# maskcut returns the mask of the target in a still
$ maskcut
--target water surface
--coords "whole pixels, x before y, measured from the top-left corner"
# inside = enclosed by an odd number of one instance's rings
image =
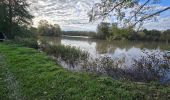
[[[124,40],[120,41],[111,41],[111,42],[104,40],[92,39],[85,37],[86,38],[80,37],[71,37],[66,36],[62,37],[41,37],[41,39],[45,40],[49,43],[54,45],[58,45],[60,44],[64,45],[68,45],[76,47],[88,52],[94,57],[108,55],[108,56],[117,57],[124,55],[135,56],[133,57],[140,56],[143,52],[143,50],[152,51],[158,50],[159,51],[165,52],[170,50],[170,44],[168,43],[155,42],[151,42],[127,41]]]
[[[123,60],[123,64],[121,64],[122,66],[131,67],[134,63],[134,59],[137,60],[144,56],[146,56],[149,54],[155,54],[160,61],[162,60],[165,53],[170,51],[170,45],[169,43],[157,42],[151,42],[133,41],[128,41],[124,40],[120,41],[112,41],[110,42],[105,40],[101,40],[84,37],[74,37],[65,36],[61,37],[40,37],[40,41],[42,39],[48,42],[49,44],[54,45],[61,45],[59,44],[73,46],[80,49],[89,52],[91,57],[96,58],[103,56],[108,56],[112,58],[113,59],[119,59]],[[169,80],[170,78],[170,71],[168,74],[167,72],[167,76],[166,80]],[[77,67],[76,71],[77,70],[82,69]],[[146,53],[147,51],[147,55]],[[169,63],[170,65],[170,62]]]

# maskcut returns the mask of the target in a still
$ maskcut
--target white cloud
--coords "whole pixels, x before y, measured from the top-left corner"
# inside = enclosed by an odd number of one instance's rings
[[[44,19],[48,20],[50,23],[54,24],[56,23],[60,25],[63,30],[73,30],[92,31],[96,31],[96,27],[99,22],[100,21],[93,23],[89,23],[89,19],[87,14],[89,10],[90,10],[94,3],[101,1],[99,0],[29,0],[30,4],[31,2],[30,9],[31,13],[36,17],[33,19],[34,23],[34,26],[37,26],[39,20]],[[169,17],[161,19],[159,22],[153,22],[145,24],[145,27],[147,27],[150,29],[154,28],[159,29],[161,29],[170,28],[170,17]]]
[[[56,23],[60,25],[63,30],[82,30],[95,31],[98,23],[89,23],[89,19],[87,14],[88,12],[91,8],[95,2],[100,1],[98,0],[30,0],[31,6],[30,5],[31,13],[35,16],[34,20],[33,18],[34,26],[37,26],[39,20],[44,19],[48,20],[49,22],[53,24]]]
[[[170,17],[165,17],[167,18],[158,18],[160,19],[156,22],[149,22],[145,24],[144,23],[144,27],[150,30],[154,29],[159,30],[165,30],[170,29]]]

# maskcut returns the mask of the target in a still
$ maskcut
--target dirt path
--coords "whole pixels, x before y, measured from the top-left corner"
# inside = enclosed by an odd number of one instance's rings
[[[14,77],[13,73],[10,72],[6,63],[5,64],[5,60],[3,56],[1,54],[0,57],[0,69],[3,70],[3,73],[2,73],[4,77],[3,78],[3,79],[6,84],[5,83],[8,93],[7,94],[10,100],[24,100],[24,97],[22,96],[18,81],[17,82],[15,75]]]

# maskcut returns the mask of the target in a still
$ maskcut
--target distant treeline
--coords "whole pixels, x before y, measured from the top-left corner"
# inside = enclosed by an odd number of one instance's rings
[[[145,29],[143,30],[137,31],[131,28],[119,28],[116,24],[112,24],[111,26],[111,24],[102,22],[102,23],[99,24],[97,30],[97,36],[95,37],[99,38],[113,40],[120,40],[124,39],[131,40],[140,40],[155,41],[170,41],[170,29],[165,31],[153,30],[149,30]]]
[[[57,24],[52,25],[48,23],[49,22],[45,20],[41,20],[39,23],[38,30],[39,35],[46,36],[59,36],[63,35],[76,36],[86,36],[95,38],[99,39],[116,40],[125,40],[123,39],[130,40],[137,40],[154,41],[170,41],[170,29],[165,31],[153,30],[148,30],[146,29],[137,31],[131,28],[119,28],[116,23],[112,24],[103,22],[99,24],[97,28],[97,32],[87,31],[62,31],[59,25]]]
[[[145,29],[143,30],[138,32],[134,32],[130,33],[128,39],[133,40],[140,40],[155,41],[170,41],[170,29],[165,31],[153,30],[149,30]]]
[[[62,35],[66,35],[75,36],[84,36],[95,37],[97,33],[96,32],[86,31],[62,31]]]

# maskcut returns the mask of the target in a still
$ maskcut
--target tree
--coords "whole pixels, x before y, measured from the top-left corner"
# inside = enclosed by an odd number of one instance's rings
[[[112,26],[110,28],[110,38],[115,39],[128,39],[130,35],[130,34],[134,33],[134,30],[131,28],[120,28],[116,25],[118,24],[112,24]]]
[[[97,34],[99,38],[103,38],[106,39],[109,35],[109,28],[110,24],[105,22],[102,22],[98,25],[97,30]]]
[[[40,35],[51,36],[60,36],[61,32],[61,29],[59,25],[57,24],[52,25],[50,24],[49,23],[47,20],[40,20],[39,23],[38,28],[38,32]]]
[[[140,29],[144,22],[144,21],[149,20],[156,20],[157,16],[159,16],[159,14],[165,11],[170,9],[170,7],[158,7],[154,4],[158,4],[160,0],[101,0],[101,2],[100,3],[96,3],[92,8],[90,12],[88,13],[90,22],[91,21],[94,21],[98,19],[104,19],[108,17],[114,17],[116,22],[117,20],[119,24],[119,26],[126,27],[130,27]]]
[[[29,25],[31,24],[31,20],[33,17],[29,12],[27,9],[29,6],[27,2],[27,0],[1,0],[0,3],[0,23],[3,23],[0,26],[0,30],[6,33],[7,37],[10,38],[14,38],[14,36],[15,36],[17,32],[15,32],[21,29],[20,26],[24,26]]]
[[[53,34],[54,32],[53,36],[60,36],[61,34],[61,29],[59,25],[58,24],[54,24],[52,28]]]
[[[40,20],[39,23],[38,28],[38,32],[40,35],[44,35],[48,33],[49,24],[47,20]]]
[[[170,42],[170,29],[169,29],[165,31],[164,31],[162,35],[162,38],[168,42],[169,40]]]
[[[145,39],[149,40],[153,40],[156,41],[160,40],[162,32],[161,34],[161,31],[155,30],[150,30],[144,29],[143,31],[145,34]]]

